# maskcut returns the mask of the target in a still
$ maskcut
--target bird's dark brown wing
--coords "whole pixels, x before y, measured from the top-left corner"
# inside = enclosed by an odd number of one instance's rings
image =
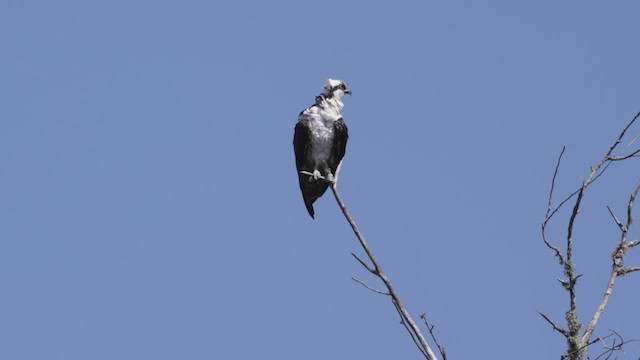
[[[348,129],[343,119],[341,118],[334,122],[334,143],[331,157],[328,164],[334,176],[337,176],[337,169],[345,154],[346,150],[346,146],[348,139]]]
[[[313,204],[318,198],[324,194],[328,187],[327,183],[323,181],[310,181],[310,175],[300,174],[300,171],[306,171],[312,173],[314,170],[314,165],[309,156],[310,146],[310,130],[308,124],[308,120],[301,120],[296,125],[294,133],[294,139],[293,143],[300,188],[306,208],[313,219],[314,213]]]
[[[293,144],[297,170],[298,172],[303,170],[308,171],[313,171],[313,169],[308,170],[308,153],[310,146],[310,129],[308,123],[310,122],[307,120],[301,120],[296,124],[294,134]]]

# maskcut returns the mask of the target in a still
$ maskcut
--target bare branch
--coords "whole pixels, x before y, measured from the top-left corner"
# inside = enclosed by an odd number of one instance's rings
[[[634,144],[640,137],[640,134],[638,135],[633,139],[629,142],[625,148],[627,148]]]
[[[633,267],[627,267],[621,268],[617,270],[617,274],[618,276],[622,276],[633,272],[640,271],[640,266],[637,266]]]
[[[632,211],[636,197],[640,189],[640,182],[639,180],[638,184],[633,192],[630,197],[627,208],[627,229],[629,228],[632,222],[633,222]]]
[[[626,341],[622,338],[622,336],[613,330],[609,329],[611,333],[604,337],[599,337],[593,342],[599,341],[606,350],[593,360],[597,360],[606,355],[607,356],[604,360],[610,359],[614,352],[618,351],[622,351],[624,353],[623,345],[632,342],[638,341],[639,340],[633,339]],[[607,345],[604,340],[613,336],[615,335],[612,345]]]
[[[553,328],[556,332],[557,331],[566,337],[570,336],[569,335],[569,331],[556,325],[551,319],[544,314],[540,312],[538,312]]]
[[[640,268],[626,268],[622,267],[623,259],[624,255],[628,248],[628,244],[626,241],[626,237],[633,220],[632,215],[632,210],[636,195],[640,186],[640,182],[630,197],[630,198],[627,208],[627,224],[622,224],[621,222],[613,213],[609,207],[608,208],[612,216],[613,216],[621,231],[621,241],[612,254],[613,265],[611,274],[602,300],[585,331],[583,338],[584,342],[589,340],[592,334],[598,321],[605,309],[612,292],[617,277],[634,271],[640,270]]]
[[[613,270],[611,274],[608,283],[602,300],[586,329],[582,337],[583,341],[586,342],[590,339],[598,321],[605,309],[612,292],[617,276],[618,276],[617,271]]]
[[[362,265],[375,275],[382,280],[392,301],[402,320],[403,324],[418,347],[427,360],[436,360],[438,359],[426,340],[421,331],[404,306],[399,296],[395,290],[391,282],[382,269],[371,249],[356,225],[338,191],[336,182],[330,182],[331,189],[338,204],[365,252],[373,265],[373,269],[368,266],[354,254],[352,254]]]
[[[631,195],[627,207],[627,221],[625,225],[618,219],[608,206],[609,211],[620,228],[621,234],[620,242],[611,255],[613,261],[611,274],[602,300],[585,331],[582,338],[585,342],[589,340],[594,330],[596,325],[604,310],[610,297],[617,277],[636,271],[640,271],[640,267],[623,267],[624,256],[629,247],[629,242],[626,241],[628,232],[633,221],[632,212],[633,207],[637,194],[640,189],[640,181]]]
[[[382,295],[390,295],[389,293],[378,290],[368,285],[362,281],[352,276],[351,279],[355,281],[363,286],[369,290]]]
[[[545,224],[543,224],[542,228],[543,236],[543,240],[544,242],[547,246],[549,248],[555,252],[555,257],[557,257],[560,263],[560,265],[563,265],[565,261],[563,256],[558,247],[555,246],[549,242],[546,236],[545,229]]]
[[[561,162],[561,160],[566,148],[564,145],[559,156],[557,162],[552,179],[550,191],[548,199],[548,204],[547,211],[545,215],[545,219],[546,219],[550,218],[551,206],[553,195],[555,187],[555,183],[558,172]]]
[[[439,344],[434,332],[435,325],[429,324],[425,314],[424,313],[420,315],[420,317],[426,325],[429,332],[441,355],[443,359],[443,360],[447,360],[447,358],[445,350],[443,346]]]
[[[561,161],[563,155],[566,147],[564,145],[558,158],[553,177],[552,178],[551,187],[548,199],[548,205],[544,220],[542,224],[542,234],[543,240],[547,247],[554,251],[555,255],[558,259],[561,265],[563,265],[565,261],[563,256],[559,248],[552,244],[550,242],[547,238],[546,233],[546,226],[550,220],[556,212],[568,199],[564,201],[555,209],[551,212],[551,206],[555,185],[556,179]]]
[[[640,156],[640,149],[638,149],[633,152],[629,154],[621,156],[607,158],[607,161],[619,161],[627,159],[634,157]]]
[[[614,251],[612,255],[613,263],[611,275],[602,301],[587,328],[583,336],[583,340],[588,340],[592,334],[599,318],[603,312],[610,296],[617,277],[632,272],[640,270],[640,267],[622,267],[624,255],[628,248],[628,244],[626,240],[628,231],[633,221],[632,212],[634,202],[639,189],[640,189],[640,181],[631,196],[627,208],[627,223],[623,224],[618,220],[610,209],[609,209],[621,231],[621,239],[619,244]]]
[[[358,262],[370,272],[374,274],[376,274],[376,272],[374,269],[370,268],[368,264],[367,264],[356,255],[353,253],[350,254],[358,261]]]
[[[611,208],[608,205],[607,208],[609,212],[618,226],[622,231],[625,231],[625,227],[621,222],[616,216],[613,212]]]
[[[572,248],[573,230],[576,218],[580,211],[580,207],[581,203],[587,184],[585,183],[578,193],[578,197],[575,204],[572,212],[570,218],[567,231],[567,246],[566,253],[567,261],[571,263],[572,257]]]
[[[580,190],[579,188],[578,190],[576,190],[565,198],[565,199],[558,204],[545,220],[545,222],[549,222],[554,215],[563,207],[565,203],[572,199]]]
[[[612,145],[605,157],[605,159],[607,159],[611,158],[611,155],[613,151],[619,144],[621,142],[627,131],[640,116],[640,112],[638,112],[635,116],[626,126],[622,131],[619,136],[615,143]]]
[[[596,181],[607,169],[611,164],[611,162],[605,160],[604,158],[599,165],[592,169],[591,174],[583,184],[583,186],[588,186],[592,183]],[[551,212],[547,211],[548,216],[545,216],[545,220],[542,227],[546,227],[546,225],[561,208],[570,200],[582,190],[582,187],[581,187],[570,194],[555,207]],[[600,169],[604,164],[604,167],[601,171]],[[564,153],[564,147],[563,150]]]

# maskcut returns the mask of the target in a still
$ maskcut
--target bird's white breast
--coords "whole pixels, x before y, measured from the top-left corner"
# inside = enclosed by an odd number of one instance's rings
[[[309,122],[311,134],[310,138],[312,149],[312,157],[316,164],[320,164],[323,161],[327,161],[330,156],[334,138],[333,121],[324,121],[318,117]]]
[[[341,118],[341,112],[343,104],[339,96],[329,99],[325,99],[313,106],[307,109],[302,113],[301,118],[309,119],[311,152],[310,155],[315,163],[316,167],[324,161],[326,162],[330,158],[334,139],[334,122]]]

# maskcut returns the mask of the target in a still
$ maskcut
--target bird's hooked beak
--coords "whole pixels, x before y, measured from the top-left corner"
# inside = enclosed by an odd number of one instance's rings
[[[345,94],[347,94],[351,95],[351,90],[348,88],[347,87],[344,91]]]

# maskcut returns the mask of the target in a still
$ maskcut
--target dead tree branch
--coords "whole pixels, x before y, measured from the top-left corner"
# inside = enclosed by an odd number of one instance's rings
[[[369,290],[382,295],[389,295],[389,293],[381,291],[370,286],[353,276],[350,278],[363,286]]]
[[[562,157],[564,153],[566,147],[564,145],[558,158],[554,173],[552,180],[548,201],[547,211],[545,215],[545,219],[542,225],[542,234],[544,243],[552,250],[555,252],[555,257],[557,257],[560,263],[560,265],[564,265],[565,260],[559,248],[550,243],[546,235],[546,227],[548,223],[556,212],[560,209],[562,205],[570,199],[575,193],[571,195],[562,202],[551,212],[551,207],[553,195],[554,192],[556,179],[561,162]]]
[[[560,332],[562,335],[567,336],[569,335],[569,331],[557,325],[548,317],[544,314],[540,312],[538,312],[553,328],[556,331]]]
[[[425,315],[424,313],[420,315],[420,317],[423,321],[427,327],[432,339],[436,345],[441,355],[443,360],[447,360],[446,352],[445,351],[444,347],[440,344],[435,336],[434,330],[435,326],[435,325],[429,323],[426,317],[426,313]]]
[[[587,328],[583,336],[583,341],[588,341],[592,334],[598,321],[602,314],[610,297],[617,277],[621,275],[627,268],[623,267],[624,256],[628,250],[628,244],[627,235],[633,221],[632,212],[633,207],[637,194],[640,189],[640,181],[631,195],[627,207],[627,219],[626,224],[618,224],[621,231],[621,237],[618,245],[613,252],[612,257],[613,262],[611,274],[603,298]]]
[[[623,345],[632,342],[639,341],[635,339],[627,340],[623,340],[622,336],[613,330],[609,329],[610,333],[611,334],[591,340],[587,343],[581,348],[576,351],[581,351],[594,344],[599,343],[606,350],[597,356],[594,360],[598,360],[606,356],[603,360],[608,360],[616,352],[620,351],[624,353]],[[573,355],[573,353],[569,353],[561,356],[561,360],[569,358]],[[613,338],[610,346],[606,341],[611,338]],[[588,356],[587,359],[591,359]]]
[[[352,254],[367,270],[376,276],[382,281],[386,288],[386,292],[376,290],[357,280],[360,284],[377,293],[384,294],[390,296],[393,303],[401,318],[401,322],[408,332],[414,342],[426,359],[431,360],[436,360],[438,359],[425,339],[420,329],[407,310],[404,306],[399,296],[395,290],[390,280],[383,271],[379,263],[371,249],[356,225],[339,193],[335,182],[331,182],[331,188],[335,198],[343,213],[346,218],[373,266],[368,265],[354,254]]]
[[[628,340],[624,340],[621,335],[614,331],[610,329],[610,334],[604,337],[597,338],[594,342],[600,342],[602,346],[606,350],[596,357],[594,360],[598,360],[605,356],[604,360],[610,359],[613,354],[618,351],[624,352],[623,345],[632,342],[639,341],[635,339]],[[613,337],[611,346],[605,342],[606,339]]]
[[[576,299],[576,284],[581,275],[577,275],[573,259],[574,239],[574,230],[584,197],[588,189],[599,177],[603,175],[612,163],[640,156],[640,148],[623,155],[612,155],[625,136],[628,130],[640,116],[640,111],[625,127],[599,163],[590,169],[590,173],[579,188],[569,195],[554,208],[552,206],[555,186],[559,168],[565,150],[564,146],[558,158],[551,185],[545,216],[541,226],[543,243],[552,251],[562,267],[566,279],[558,279],[569,296],[569,309],[566,313],[567,328],[558,327],[551,319],[541,313],[544,319],[552,325],[554,329],[565,337],[568,343],[568,350],[561,359],[581,360],[586,356],[588,346],[596,342],[591,339],[597,324],[605,309],[614,287],[617,277],[636,271],[640,271],[640,267],[623,267],[624,255],[632,248],[638,244],[638,240],[629,241],[627,235],[633,221],[632,210],[637,194],[640,189],[640,181],[631,195],[627,207],[627,218],[624,223],[615,214],[611,208],[607,207],[621,233],[620,239],[612,254],[612,270],[602,300],[583,333],[579,334],[582,326],[578,318]],[[564,251],[554,244],[550,239],[547,232],[547,226],[557,212],[574,198],[573,208],[569,216],[565,240]]]

